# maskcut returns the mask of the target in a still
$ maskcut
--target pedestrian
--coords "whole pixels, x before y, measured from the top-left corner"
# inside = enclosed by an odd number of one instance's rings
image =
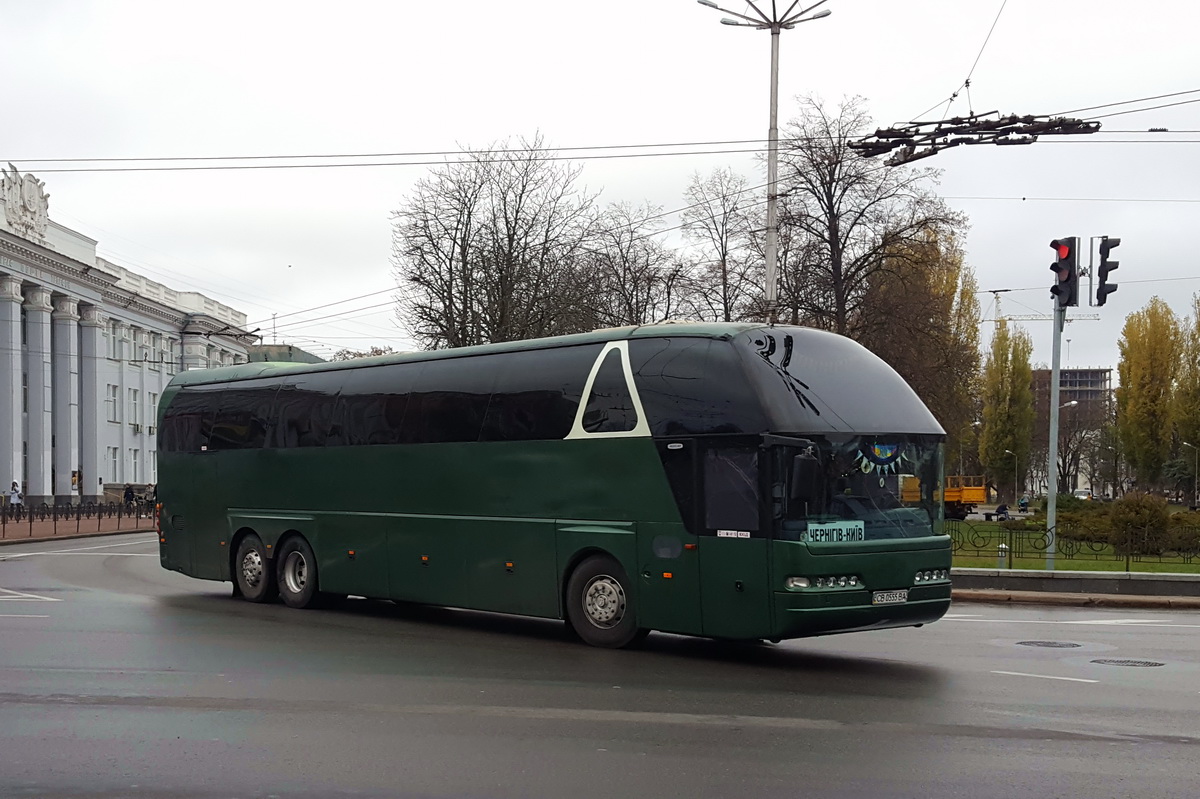
[[[23,504],[23,495],[20,490],[17,482],[13,480],[8,496],[10,506],[19,507]]]
[[[1005,503],[1001,503],[996,509],[996,514],[997,520],[1004,521],[1009,520],[1009,506]]]
[[[132,485],[128,484],[127,485],[124,491],[123,500],[127,508],[132,508],[135,501],[134,491]]]

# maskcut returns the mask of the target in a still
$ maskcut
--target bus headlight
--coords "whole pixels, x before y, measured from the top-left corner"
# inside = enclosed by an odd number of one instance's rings
[[[914,579],[915,583],[938,581],[943,581],[949,579],[949,571],[945,569],[936,569],[917,572]]]
[[[790,590],[797,590],[813,587],[821,589],[858,588],[862,583],[861,579],[856,575],[841,575],[834,576],[810,578],[804,577],[788,577],[785,581],[785,587]]]

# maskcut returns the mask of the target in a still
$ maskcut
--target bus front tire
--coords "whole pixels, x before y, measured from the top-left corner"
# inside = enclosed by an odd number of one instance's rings
[[[265,546],[257,535],[251,534],[244,537],[239,544],[235,557],[234,570],[235,583],[241,596],[249,601],[259,603],[273,601],[277,594],[277,589],[272,561],[267,557]]]
[[[574,633],[588,645],[606,648],[623,648],[639,643],[644,640],[649,631],[638,628],[628,577],[618,562],[607,556],[592,556],[583,561],[570,576],[567,587],[567,619]]]
[[[297,536],[287,539],[276,554],[278,592],[284,603],[290,607],[301,609],[315,607],[322,603],[323,596],[318,590],[318,576],[315,556],[310,546],[304,538]]]

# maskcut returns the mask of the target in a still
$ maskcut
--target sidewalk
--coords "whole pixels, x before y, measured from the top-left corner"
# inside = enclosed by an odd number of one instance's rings
[[[41,521],[26,519],[19,521],[10,520],[0,526],[0,546],[33,541],[63,540],[120,533],[151,532],[155,530],[153,518],[142,516],[123,516],[117,517],[47,520]]]

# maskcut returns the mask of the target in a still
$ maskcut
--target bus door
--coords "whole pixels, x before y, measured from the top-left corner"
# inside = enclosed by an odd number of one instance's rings
[[[641,575],[639,594],[639,619],[643,626],[662,631],[692,634],[701,634],[699,555],[697,441],[690,439],[674,439],[655,442],[663,469],[679,512],[681,524],[673,522],[638,522],[638,568]]]
[[[701,462],[700,540],[703,634],[712,637],[736,639],[769,637],[771,626],[771,597],[768,536],[761,512],[760,448],[755,444],[729,444],[713,442],[704,449]]]

